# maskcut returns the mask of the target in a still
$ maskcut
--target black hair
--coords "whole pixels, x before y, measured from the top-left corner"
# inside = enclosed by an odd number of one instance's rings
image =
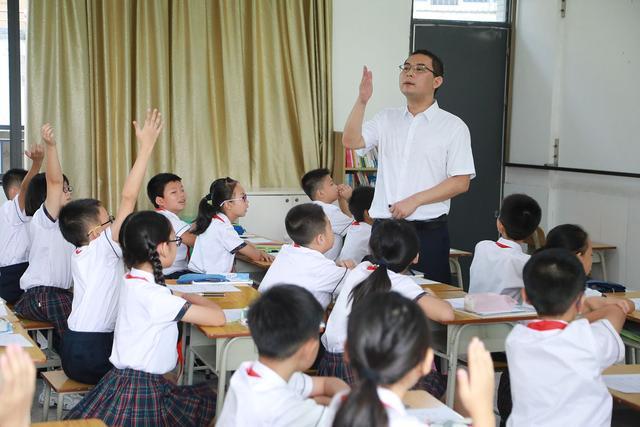
[[[25,212],[26,216],[33,216],[35,212],[39,209],[46,200],[47,192],[46,173],[39,173],[33,177],[29,184],[25,200]],[[69,184],[69,181],[65,174],[63,177],[64,183]]]
[[[19,187],[27,174],[26,170],[19,168],[12,168],[5,172],[2,177],[2,184],[5,195],[8,201],[9,199],[9,195],[8,190],[12,187]]]
[[[285,284],[273,287],[261,295],[250,307],[247,320],[251,335],[260,355],[279,360],[285,359],[291,356],[305,343],[313,338],[318,339],[319,329],[324,313],[323,308],[312,294],[307,290],[298,286]]]
[[[305,173],[301,179],[301,185],[303,190],[311,200],[315,200],[315,194],[321,186],[323,181],[326,177],[331,175],[329,169],[325,168],[318,168]]]
[[[384,294],[375,294],[367,296],[360,305],[352,310],[348,320],[346,349],[349,355],[350,364],[358,378],[347,398],[336,413],[333,427],[354,426],[387,426],[389,421],[384,407],[378,396],[377,389],[378,385],[390,385],[398,382],[409,372],[424,361],[430,346],[430,336],[426,316],[417,304],[395,292]]]
[[[563,248],[578,254],[583,255],[588,250],[589,242],[589,235],[584,229],[577,225],[571,224],[564,224],[554,227],[547,235],[544,249],[557,248]]]
[[[359,186],[353,190],[352,195],[348,203],[349,209],[353,216],[355,220],[360,222],[364,221],[364,212],[370,209],[373,199],[375,191],[373,187],[365,186]]]
[[[289,210],[285,218],[285,225],[287,233],[294,243],[304,246],[308,245],[318,235],[325,232],[328,219],[323,210],[319,205],[312,203],[305,203],[293,207]]]
[[[129,214],[122,224],[119,234],[119,240],[122,250],[124,263],[129,268],[147,262],[152,263],[154,278],[157,284],[161,285],[165,284],[162,266],[157,249],[158,244],[169,241],[173,229],[168,219],[159,213],[151,211],[142,211]]]
[[[182,180],[180,177],[172,173],[161,173],[152,177],[149,181],[147,185],[147,195],[150,201],[154,206],[155,208],[159,208],[159,206],[156,202],[156,197],[164,197],[164,193],[165,187],[168,183],[175,182],[181,182]]]
[[[585,289],[586,279],[584,269],[575,254],[564,248],[554,248],[543,250],[532,255],[528,262],[524,265],[523,274],[524,286],[529,302],[533,305],[540,316],[556,316],[564,314]]]
[[[238,182],[230,177],[216,179],[211,183],[209,193],[201,199],[198,209],[198,214],[195,221],[195,227],[192,233],[196,235],[204,233],[210,224],[213,216],[218,213],[222,212],[222,202],[233,198],[233,193]]]
[[[369,243],[371,251],[371,262],[377,264],[376,269],[365,279],[352,289],[350,296],[354,307],[367,295],[373,293],[387,293],[391,288],[391,282],[388,275],[388,270],[400,273],[406,270],[419,252],[419,240],[414,226],[406,220],[389,220],[384,220],[373,229]]]
[[[61,208],[58,218],[60,231],[65,240],[77,247],[83,246],[89,242],[89,238],[87,234],[99,219],[101,202],[99,200],[87,198],[89,199],[80,199],[71,201]]]
[[[527,195],[523,194],[513,194],[508,196],[503,200],[499,215],[499,219],[505,229],[505,231],[509,238],[515,240],[523,240],[530,236],[535,231],[539,224],[541,219],[541,209],[538,203],[534,199]]]

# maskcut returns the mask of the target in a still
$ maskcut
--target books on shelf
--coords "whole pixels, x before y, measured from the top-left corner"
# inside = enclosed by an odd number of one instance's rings
[[[356,152],[356,150],[348,149],[345,150],[345,168],[377,168],[378,160],[377,149],[374,148],[366,153],[364,156],[359,156]]]
[[[365,186],[370,186],[375,187],[376,177],[375,172],[357,172],[353,173],[345,173],[345,181],[344,183],[352,187]]]

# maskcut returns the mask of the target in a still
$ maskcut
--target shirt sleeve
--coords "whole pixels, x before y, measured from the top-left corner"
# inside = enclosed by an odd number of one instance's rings
[[[462,122],[460,122],[458,128],[453,132],[451,144],[447,153],[447,163],[446,168],[448,177],[463,175],[471,175],[471,179],[475,177],[475,170],[469,130],[467,126]]]
[[[239,236],[233,227],[229,225],[225,225],[220,231],[220,235],[222,244],[225,249],[226,250],[231,253],[235,253],[239,251],[242,247],[246,246],[246,242],[242,239]]]
[[[313,379],[308,375],[299,372],[295,372],[291,377],[287,385],[297,394],[305,398],[309,397],[311,395],[313,388]]]
[[[353,219],[344,214],[340,209],[336,207],[332,212],[330,216],[330,220],[334,234],[336,234],[345,237],[353,221]]]
[[[411,279],[403,277],[401,280],[393,281],[392,282],[391,290],[399,293],[403,296],[409,299],[413,300],[420,295],[426,293],[423,289]]]
[[[42,204],[40,208],[35,212],[31,221],[32,226],[35,225],[40,228],[49,229],[53,228],[58,227],[57,220],[52,218],[49,213],[48,213],[44,204]]]
[[[175,321],[185,306],[186,300],[180,297],[173,295],[167,288],[159,287],[149,299],[153,301],[145,307],[150,317],[151,322],[155,324],[169,323]]]
[[[603,370],[615,363],[623,360],[625,355],[624,345],[618,333],[607,319],[602,319],[590,324],[591,328],[596,345],[595,354],[601,369]]]

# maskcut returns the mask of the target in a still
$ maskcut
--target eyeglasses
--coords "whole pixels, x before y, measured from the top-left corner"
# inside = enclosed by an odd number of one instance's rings
[[[182,238],[180,237],[176,237],[175,239],[171,239],[166,242],[168,243],[176,242],[176,247],[180,247],[182,243]]]
[[[429,72],[433,73],[434,77],[438,75],[430,68],[423,64],[419,64],[413,65],[409,63],[405,63],[398,66],[401,71],[402,72],[407,73],[411,71],[413,69],[417,73],[424,73],[428,71]]]
[[[63,192],[66,193],[72,193],[73,191],[73,187],[70,185],[64,185],[63,188]]]
[[[219,206],[222,207],[226,202],[230,202],[240,200],[247,202],[248,198],[247,194],[243,194],[241,197],[224,200],[225,201],[221,202]]]
[[[112,215],[109,215],[108,220],[105,222],[97,226],[92,229],[87,233],[87,237],[90,236],[90,235],[106,225],[112,223],[115,219],[116,218]]]

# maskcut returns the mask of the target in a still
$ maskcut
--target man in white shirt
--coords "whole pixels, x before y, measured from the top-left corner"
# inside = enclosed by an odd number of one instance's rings
[[[371,120],[363,124],[365,108],[373,92],[372,73],[364,67],[358,98],[344,127],[343,144],[348,149],[359,149],[363,152],[378,146],[378,169],[375,195],[370,213],[373,219],[397,218],[412,221],[419,235],[421,246],[418,267],[429,279],[450,283],[451,279],[448,261],[449,253],[449,239],[447,220],[451,198],[468,190],[470,181],[475,175],[469,130],[461,119],[439,108],[434,96],[436,91],[443,83],[443,63],[437,56],[426,50],[417,50],[411,54],[400,68],[400,89],[407,101],[406,107],[386,109],[380,112]]]

